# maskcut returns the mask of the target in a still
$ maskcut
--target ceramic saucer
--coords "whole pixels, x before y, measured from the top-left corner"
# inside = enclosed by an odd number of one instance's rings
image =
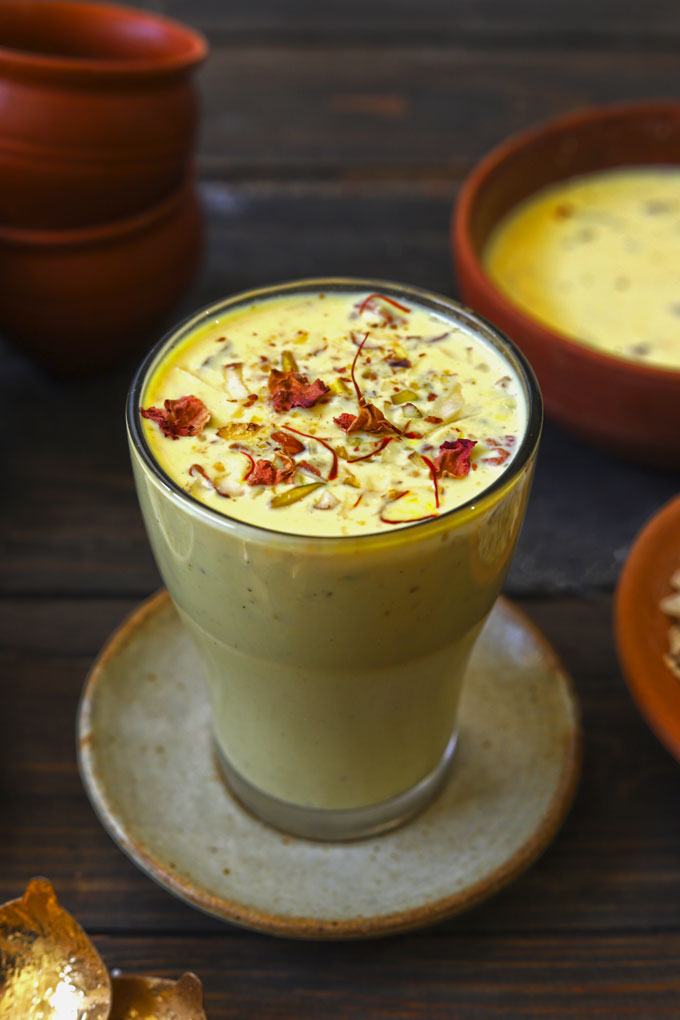
[[[498,601],[478,641],[469,670],[461,707],[459,743],[449,778],[435,802],[408,825],[383,836],[361,842],[322,844],[286,836],[255,819],[230,793],[219,774],[211,745],[208,705],[196,654],[165,591],[143,604],[110,639],[93,666],[85,686],[78,719],[79,764],[86,791],[105,829],[139,867],[177,896],[205,912],[252,929],[300,938],[349,938],[387,934],[433,923],[469,908],[497,891],[531,864],[553,838],[570,805],[579,773],[581,736],[578,705],[569,679],[548,643],[521,612],[505,600]]]

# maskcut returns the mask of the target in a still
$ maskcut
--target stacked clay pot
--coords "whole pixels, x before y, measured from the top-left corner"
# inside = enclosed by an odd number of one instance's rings
[[[192,168],[198,113],[192,76],[208,50],[203,37],[174,21],[147,12],[114,5],[56,0],[0,0],[0,332],[55,373],[83,375],[105,370],[120,361],[161,324],[193,278],[201,251],[201,220]]]

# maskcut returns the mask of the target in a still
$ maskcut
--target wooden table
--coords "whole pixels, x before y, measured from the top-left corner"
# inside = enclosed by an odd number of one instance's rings
[[[109,965],[173,976],[188,968],[202,976],[209,1018],[361,1018],[679,1017],[680,1008],[680,826],[678,766],[653,738],[629,700],[616,660],[611,633],[611,590],[632,538],[645,519],[677,490],[678,478],[612,459],[547,426],[529,516],[506,591],[532,616],[565,659],[582,699],[585,734],[584,775],[575,805],[559,837],[532,870],[490,903],[432,930],[365,944],[304,944],[251,934],[202,916],[157,887],[122,855],[101,829],[82,791],[74,755],[74,712],[86,669],[108,632],[159,583],[137,509],[123,435],[122,406],[131,366],[110,378],[79,384],[55,384],[7,347],[1,352],[3,448],[1,462],[3,683],[0,688],[0,899],[15,897],[36,873],[51,877],[63,902],[92,934]],[[578,0],[348,0],[318,5],[302,0],[149,0],[148,6],[188,19],[208,33],[214,51],[201,77],[205,113],[199,160],[208,230],[205,266],[182,311],[249,285],[318,273],[377,275],[453,292],[446,223],[460,178],[489,146],[519,127],[588,102],[677,94],[680,9],[669,4]]]

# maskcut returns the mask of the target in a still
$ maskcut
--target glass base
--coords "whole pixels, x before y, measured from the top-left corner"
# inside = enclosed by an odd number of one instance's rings
[[[377,804],[360,808],[333,810],[304,807],[278,799],[256,788],[233,767],[214,740],[216,754],[223,777],[232,791],[247,808],[264,821],[285,833],[313,840],[328,841],[343,841],[367,838],[383,833],[402,825],[426,807],[440,790],[447,776],[457,741],[457,733],[454,733],[440,761],[431,772],[412,788],[395,797]]]

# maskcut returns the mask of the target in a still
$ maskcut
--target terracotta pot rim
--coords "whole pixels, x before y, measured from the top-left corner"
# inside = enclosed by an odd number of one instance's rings
[[[662,661],[669,622],[657,602],[663,595],[670,594],[670,578],[674,568],[674,557],[677,553],[677,541],[680,536],[680,496],[674,496],[646,520],[634,539],[626,561],[620,573],[614,597],[613,628],[619,662],[630,693],[643,717],[661,742],[680,762],[680,684]],[[664,647],[658,646],[656,633],[643,628],[649,611],[663,633]],[[658,599],[653,598],[658,588]]]
[[[491,175],[523,149],[543,137],[562,132],[566,128],[637,115],[661,113],[673,110],[680,112],[680,102],[672,100],[646,100],[581,108],[515,133],[489,151],[473,168],[464,180],[452,213],[451,234],[456,265],[464,264],[466,274],[472,279],[476,289],[483,292],[488,302],[496,304],[506,316],[514,317],[522,328],[542,333],[545,341],[561,349],[573,359],[607,372],[610,376],[614,373],[629,381],[643,379],[651,383],[660,382],[680,386],[680,369],[666,368],[639,363],[589,347],[544,324],[510,301],[495,285],[485,271],[472,240],[471,225],[478,196]]]
[[[74,247],[100,244],[141,232],[170,215],[194,194],[196,187],[196,180],[193,173],[181,186],[161,201],[131,216],[92,226],[67,230],[35,230],[0,226],[0,246],[55,248]]]
[[[90,18],[102,19],[114,17],[132,22],[145,22],[165,29],[184,42],[183,51],[172,55],[126,59],[111,57],[80,57],[69,55],[44,54],[0,44],[0,67],[52,77],[77,79],[83,76],[89,80],[100,78],[132,79],[188,71],[204,61],[208,53],[208,42],[203,34],[173,19],[154,12],[114,3],[94,3],[87,0],[0,0],[0,12],[22,5],[45,9],[80,12]]]

